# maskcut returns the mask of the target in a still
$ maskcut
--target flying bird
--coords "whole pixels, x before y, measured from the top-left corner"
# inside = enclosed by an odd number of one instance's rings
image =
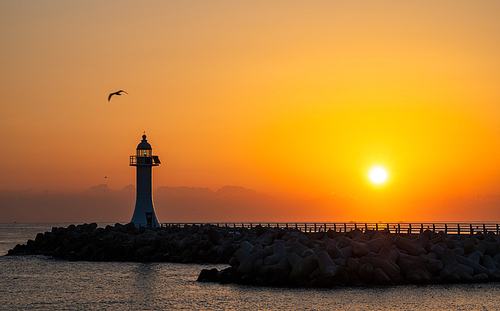
[[[121,95],[122,92],[128,94],[127,92],[123,90],[119,90],[119,91],[109,94],[108,98],[108,102],[109,102],[112,96],[115,95]]]

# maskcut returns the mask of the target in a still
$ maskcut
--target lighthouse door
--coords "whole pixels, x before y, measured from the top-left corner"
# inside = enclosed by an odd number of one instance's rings
[[[151,212],[146,212],[147,227],[152,227],[153,225],[153,213]]]

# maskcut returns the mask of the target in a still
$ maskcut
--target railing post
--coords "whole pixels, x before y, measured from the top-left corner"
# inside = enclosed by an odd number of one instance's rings
[[[397,232],[399,235],[401,233],[400,228],[400,223],[398,223],[398,227]]]
[[[348,224],[344,223],[344,231],[346,234],[347,230],[347,225]]]
[[[460,237],[460,224],[457,224],[457,233]]]
[[[365,224],[365,232],[369,231],[368,230],[368,227],[366,222]]]
[[[304,232],[307,233],[307,223],[304,223]]]
[[[423,222],[421,225],[420,233],[423,233],[424,229],[423,228]]]
[[[334,230],[336,233],[336,223],[334,223]],[[497,226],[497,233],[498,231],[498,224]]]
[[[354,226],[355,230],[357,230],[357,223],[355,221]]]
[[[314,225],[314,232],[317,232],[317,226],[315,222]]]
[[[446,235],[448,230],[447,229],[447,225],[445,222],[445,233]]]
[[[483,222],[483,234],[486,234],[487,232],[486,226]]]
[[[499,224],[496,224],[496,233],[498,236],[499,232]]]
[[[376,231],[378,231],[378,223],[374,224],[376,225]]]
[[[433,232],[435,232],[435,224],[433,223],[432,227],[433,225]]]
[[[473,228],[472,224],[470,224],[470,234],[472,235],[474,231]]]
[[[325,232],[327,232],[327,226],[325,222],[324,225]]]
[[[298,230],[298,226],[296,222],[295,225],[295,229]]]
[[[411,223],[409,223],[409,227],[408,232],[410,235],[412,232],[412,228]]]

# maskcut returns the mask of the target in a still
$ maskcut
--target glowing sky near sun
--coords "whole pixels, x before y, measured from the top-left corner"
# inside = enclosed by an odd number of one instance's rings
[[[205,187],[215,191],[227,185],[244,187],[277,198],[276,207],[299,201],[288,212],[287,219],[304,219],[302,211],[314,205],[315,211],[308,220],[369,221],[430,220],[472,220],[479,198],[490,198],[481,217],[500,218],[496,203],[500,203],[500,57],[500,3],[492,1],[214,1],[206,2],[184,1],[0,1],[0,135],[3,147],[0,165],[0,191],[12,193],[25,191],[78,192],[103,183],[116,190],[135,183],[135,171],[127,164],[144,131],[163,164],[154,173],[154,187]],[[389,177],[382,183],[374,183],[367,177],[372,167],[383,166]],[[109,93],[122,89],[129,93],[106,101]],[[156,206],[164,211],[168,216],[168,206]],[[287,213],[284,207],[273,218]]]

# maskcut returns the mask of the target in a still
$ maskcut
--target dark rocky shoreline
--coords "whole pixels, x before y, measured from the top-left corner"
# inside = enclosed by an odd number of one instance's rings
[[[137,228],[131,223],[125,225],[117,224],[103,228],[98,228],[96,222],[91,224],[71,225],[66,228],[54,226],[50,232],[38,233],[34,240],[28,240],[26,244],[19,244],[7,252],[7,256],[16,255],[43,255],[71,261],[117,261],[150,262],[208,263],[227,263],[235,249],[237,245],[228,235],[227,231],[211,226],[197,226],[185,228],[172,227],[156,228]]]
[[[483,282],[500,281],[500,237],[493,232],[464,235],[448,235],[443,232],[424,231],[419,234],[397,234],[384,230],[380,231],[370,230],[363,232],[359,229],[348,232],[338,232],[334,231],[311,233],[258,226],[251,229],[220,227],[207,225],[197,226],[153,228],[136,228],[133,224],[109,226],[98,228],[96,223],[52,228],[51,232],[39,233],[34,240],[30,240],[24,245],[19,244],[8,252],[7,256],[36,254],[74,261],[120,261],[202,263],[228,263],[229,267],[220,271],[214,269],[201,271],[197,280],[226,283],[254,284],[268,286],[327,287],[335,286],[421,284]]]

